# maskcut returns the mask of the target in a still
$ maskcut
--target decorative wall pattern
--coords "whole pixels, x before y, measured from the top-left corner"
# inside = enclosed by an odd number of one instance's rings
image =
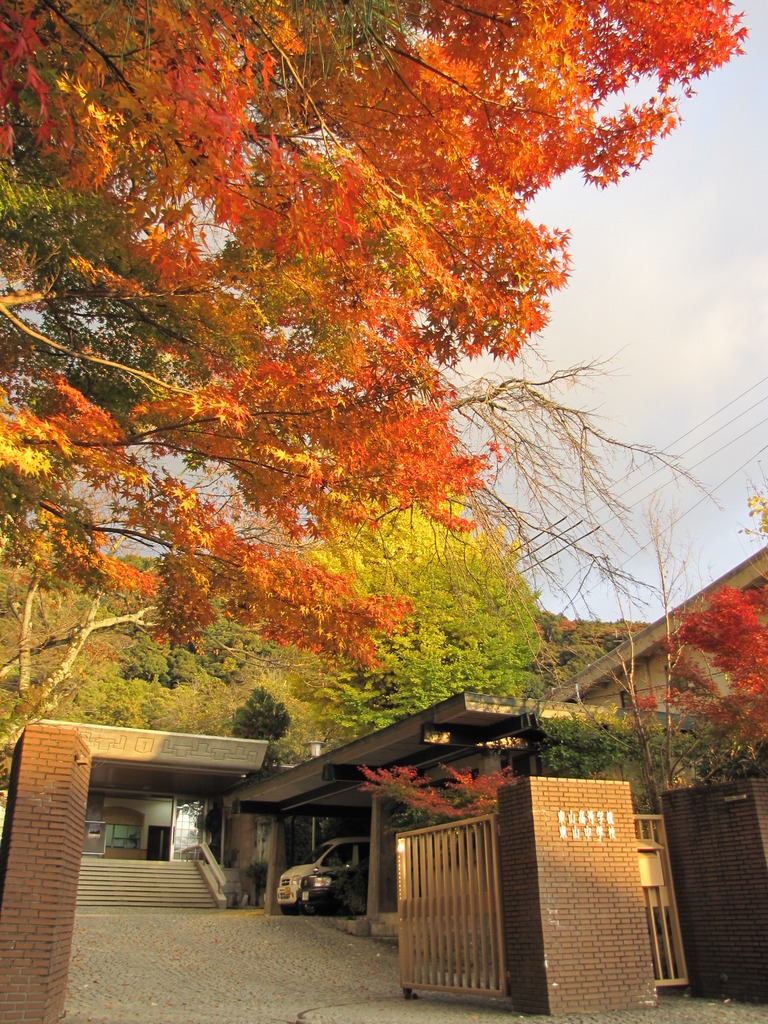
[[[203,767],[213,765],[244,772],[253,772],[261,767],[267,744],[263,741],[192,735],[77,724],[76,728],[90,749],[94,760],[114,760]]]

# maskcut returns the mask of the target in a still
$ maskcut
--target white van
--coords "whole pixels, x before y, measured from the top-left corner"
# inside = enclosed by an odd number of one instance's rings
[[[366,836],[359,837],[341,837],[324,841],[310,854],[308,863],[292,866],[282,873],[277,892],[278,903],[283,913],[295,913],[299,908],[301,883],[305,876],[322,874],[333,869],[345,869],[356,867],[362,862],[367,861],[370,849],[370,838]]]

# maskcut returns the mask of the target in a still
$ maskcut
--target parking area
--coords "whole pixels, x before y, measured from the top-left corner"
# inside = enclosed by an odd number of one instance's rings
[[[324,918],[267,918],[257,911],[207,911],[103,908],[77,912],[66,1008],[66,1024],[321,1024],[456,1024],[470,1021],[491,1024],[521,1020],[536,1024],[553,1018],[518,1015],[502,1002],[427,994],[411,1001],[404,1000],[398,982],[397,947],[392,943],[350,936]],[[572,1015],[556,1019],[563,1024],[768,1024],[768,1007],[690,999],[679,995],[662,995],[658,1009],[632,1012]]]

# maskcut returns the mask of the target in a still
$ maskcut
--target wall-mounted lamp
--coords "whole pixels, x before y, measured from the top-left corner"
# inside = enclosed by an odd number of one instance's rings
[[[308,745],[309,747],[310,755],[312,758],[316,758],[321,754],[324,743],[324,741],[320,740],[311,740]]]

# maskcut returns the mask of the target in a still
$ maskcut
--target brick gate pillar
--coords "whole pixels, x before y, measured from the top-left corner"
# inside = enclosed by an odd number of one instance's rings
[[[28,726],[16,746],[11,773],[6,820],[0,850],[0,1019],[6,1024],[52,1024],[60,1018],[64,1005],[82,850],[91,753],[74,727],[41,724]]]
[[[518,779],[499,790],[500,850],[503,908],[512,1007],[521,1012],[554,1014],[653,1007],[656,1003],[651,954],[639,869],[630,792],[627,783],[531,777]]]

